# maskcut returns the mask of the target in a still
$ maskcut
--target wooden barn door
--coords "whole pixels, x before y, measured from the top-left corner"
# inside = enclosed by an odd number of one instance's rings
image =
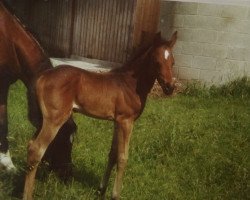
[[[73,41],[72,54],[75,55],[79,55],[85,57],[116,62],[124,62],[127,58],[128,53],[130,50],[132,42],[131,43],[132,35],[132,26],[135,3],[137,1],[131,0],[83,0],[76,0],[76,8],[75,13]]]
[[[130,55],[140,46],[151,41],[158,27],[160,6],[160,0],[46,0],[22,0],[26,8],[24,12],[20,10],[20,13],[27,22],[35,34],[39,38],[42,45],[48,52],[50,56],[57,57],[68,57],[72,56],[92,58],[111,62],[122,63],[129,59]],[[13,0],[12,5],[17,8],[21,4]]]
[[[155,35],[155,34],[158,30],[159,19],[160,11],[160,0],[137,0],[136,7],[134,11],[134,19],[133,24],[134,28],[133,33],[133,38],[132,43],[134,48],[136,48],[141,45],[146,45],[146,44],[151,42]]]
[[[73,1],[63,0],[50,0],[46,1],[42,0],[27,0],[30,2],[27,6],[27,12],[29,16],[27,21],[29,25],[38,37],[41,43],[46,49],[48,51],[49,55],[53,55],[55,57],[70,57],[70,50],[72,30],[73,9],[74,9]]]

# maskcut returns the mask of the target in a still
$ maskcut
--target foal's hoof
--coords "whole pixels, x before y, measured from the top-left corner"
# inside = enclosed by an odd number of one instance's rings
[[[0,153],[0,169],[2,169],[10,173],[15,173],[17,170],[12,161],[10,155],[9,151],[6,152],[8,153]]]

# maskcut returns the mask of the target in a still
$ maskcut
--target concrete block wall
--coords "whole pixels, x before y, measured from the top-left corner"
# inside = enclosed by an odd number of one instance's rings
[[[166,38],[170,37],[174,30],[178,30],[178,41],[174,50],[175,60],[175,65],[174,70],[175,74],[179,79],[188,80],[196,80],[210,84],[218,84],[226,82],[242,76],[250,76],[250,7],[246,6],[228,5],[201,3],[162,1],[161,3],[160,28],[162,33]]]

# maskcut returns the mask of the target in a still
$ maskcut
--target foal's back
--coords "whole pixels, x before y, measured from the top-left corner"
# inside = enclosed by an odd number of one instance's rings
[[[51,113],[53,110],[59,113],[63,111],[68,113],[74,110],[90,116],[104,119],[113,120],[119,113],[132,114],[138,109],[134,109],[136,102],[135,97],[130,95],[132,94],[128,85],[127,74],[110,72],[106,73],[96,73],[73,67],[66,65],[64,65],[47,71],[40,76],[37,81],[37,93],[43,113]]]

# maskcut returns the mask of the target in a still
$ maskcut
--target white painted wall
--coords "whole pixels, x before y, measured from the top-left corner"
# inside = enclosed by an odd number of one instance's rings
[[[196,80],[210,84],[221,84],[239,77],[246,76],[250,77],[250,6],[215,4],[211,3],[181,2],[174,2],[171,0],[161,2],[161,11],[160,30],[165,38],[169,38],[174,31],[178,30],[178,39],[174,50],[175,60],[175,75],[181,80]],[[216,0],[221,3],[223,2],[220,0]],[[211,2],[213,0],[205,0]]]
[[[248,6],[250,6],[250,0],[160,0],[163,1],[172,1],[187,2],[205,3],[219,4],[230,5]]]

